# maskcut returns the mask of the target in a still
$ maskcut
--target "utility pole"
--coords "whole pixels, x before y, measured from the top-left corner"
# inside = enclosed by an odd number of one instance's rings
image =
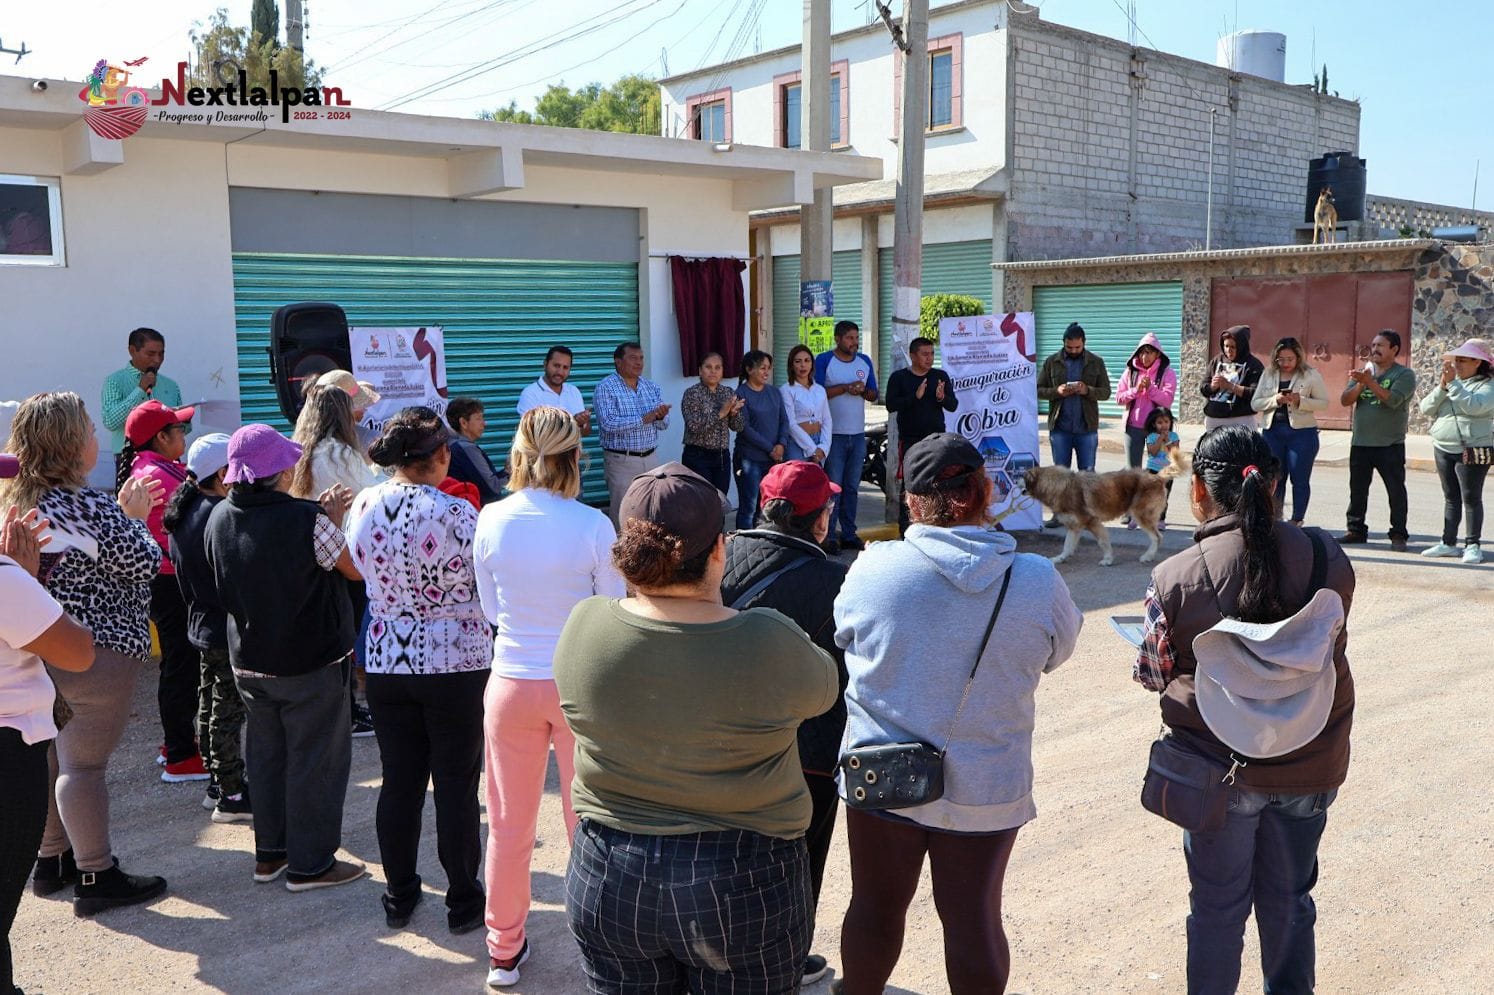
[[[286,26],[287,46],[299,53],[304,54],[304,23],[303,0],[286,0]]]
[[[800,91],[801,149],[828,153],[830,147],[831,124],[830,119],[830,49],[831,19],[830,0],[803,0],[803,42]],[[832,194],[830,188],[817,188],[812,205],[801,205],[801,281],[832,280],[833,224]]]
[[[895,196],[892,337],[892,371],[904,369],[908,364],[908,349],[919,328],[921,295],[925,132],[928,112],[928,0],[906,0],[900,31],[892,30],[904,61],[902,85],[898,165]],[[898,489],[894,479],[898,448],[896,418],[888,418],[888,521],[896,521]],[[892,29],[888,8],[878,0],[879,10]]]

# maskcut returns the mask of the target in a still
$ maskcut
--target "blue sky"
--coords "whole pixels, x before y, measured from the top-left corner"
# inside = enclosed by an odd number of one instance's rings
[[[463,116],[513,100],[528,108],[549,82],[608,82],[625,73],[683,72],[719,61],[740,35],[740,54],[796,43],[801,33],[801,0],[308,0],[308,51],[358,106],[381,107],[401,101],[399,110]],[[1444,6],[1438,18],[1402,0],[1137,0],[1138,44],[1212,62],[1217,38],[1236,27],[1275,30],[1287,35],[1287,81],[1308,84],[1317,66],[1328,64],[1330,89],[1362,102],[1361,153],[1369,161],[1369,190],[1376,194],[1461,205],[1472,202],[1475,162],[1482,159],[1481,207],[1494,208],[1494,133],[1482,95],[1484,60],[1494,40],[1494,3],[1483,0],[1457,5],[1456,17]],[[218,4],[209,0],[152,0],[122,8],[118,3],[87,0],[70,4],[6,4],[0,8],[0,38],[9,49],[24,41],[34,52],[17,66],[13,56],[0,57],[0,73],[81,79],[98,59],[150,58],[142,77],[153,82],[187,54],[192,23],[206,19]],[[1039,6],[1045,19],[1126,40],[1126,0],[1045,0]],[[831,0],[835,30],[867,23],[871,0]],[[250,0],[235,0],[229,6],[235,22],[248,22]]]

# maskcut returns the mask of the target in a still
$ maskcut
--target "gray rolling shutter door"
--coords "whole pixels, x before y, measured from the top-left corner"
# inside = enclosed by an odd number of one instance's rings
[[[240,389],[243,421],[262,421],[288,432],[270,383],[267,352],[271,314],[283,304],[305,300],[326,300],[343,306],[352,326],[411,326],[436,323],[444,328],[447,376],[451,396],[472,395],[485,401],[488,428],[480,443],[498,465],[506,463],[518,417],[514,410],[520,390],[539,375],[548,346],[562,343],[575,351],[572,380],[589,403],[596,383],[613,370],[612,351],[617,343],[638,337],[638,267],[636,263],[329,256],[235,252],[233,262]],[[583,496],[589,501],[606,500],[600,452],[594,432],[587,437]]]
[[[1039,362],[1062,348],[1063,331],[1074,320],[1085,328],[1087,349],[1104,359],[1114,391],[1138,340],[1148,331],[1157,334],[1174,370],[1179,372],[1182,311],[1182,282],[1159,282],[1036,287],[1032,292]],[[1113,398],[1100,404],[1100,414],[1108,418],[1120,418],[1123,411]]]
[[[774,379],[777,384],[785,382],[787,373],[784,361],[789,351],[798,340],[800,257],[796,255],[784,255],[773,258],[773,333]],[[833,254],[832,275],[836,318],[862,322],[862,289],[859,250],[844,250]],[[727,371],[728,376],[735,376],[737,371]]]

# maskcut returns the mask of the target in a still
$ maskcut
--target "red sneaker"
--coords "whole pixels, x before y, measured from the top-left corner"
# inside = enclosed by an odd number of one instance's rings
[[[161,777],[163,782],[174,783],[209,780],[210,776],[203,764],[200,753],[195,753],[190,757],[181,761],[165,764]]]

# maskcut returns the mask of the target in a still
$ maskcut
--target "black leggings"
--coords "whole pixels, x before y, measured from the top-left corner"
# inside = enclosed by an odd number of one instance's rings
[[[1435,449],[1435,462],[1444,495],[1444,520],[1442,543],[1451,546],[1457,545],[1457,532],[1466,517],[1466,543],[1480,543],[1483,519],[1482,491],[1490,466],[1465,464],[1461,462],[1461,452],[1451,453]]]
[[[852,877],[852,895],[841,933],[844,995],[880,995],[899,958],[903,943],[907,909],[917,889],[925,855],[929,857],[935,906],[944,930],[945,968],[951,995],[999,995],[1005,990],[1010,968],[1010,953],[1001,918],[1001,899],[1004,876],[1018,830],[1012,829],[990,835],[962,835],[940,832],[848,808],[846,813]]]
[[[32,871],[47,815],[49,791],[48,756],[49,740],[30,745],[25,744],[18,729],[0,726],[0,816],[0,991],[8,995],[14,989],[13,968],[8,935],[16,915],[26,881]]]

